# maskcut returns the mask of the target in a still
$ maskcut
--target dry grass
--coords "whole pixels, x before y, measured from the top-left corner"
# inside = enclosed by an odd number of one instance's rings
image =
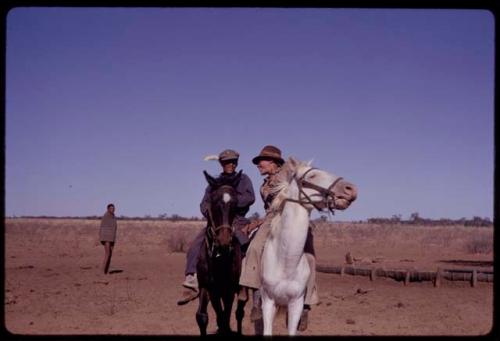
[[[174,231],[168,236],[167,243],[170,252],[187,252],[194,235],[193,231],[191,229],[187,229],[180,227],[176,227]]]
[[[449,253],[457,251],[475,254],[489,254],[493,252],[493,228],[486,228],[455,226],[430,226],[384,225],[366,223],[320,222],[313,230],[315,245],[320,254],[336,252],[340,255],[348,251],[354,251],[365,256],[376,256],[382,245],[387,257],[406,257],[442,252],[445,248]],[[71,244],[76,253],[83,252],[85,248],[99,246],[98,235],[100,220],[63,219],[5,219],[6,232],[13,236],[22,231],[23,238],[29,239],[36,244],[44,245],[57,253],[57,246],[62,241]],[[205,226],[205,222],[199,221],[119,221],[118,226],[117,243],[123,243],[139,249],[152,248],[163,248],[168,252],[186,252],[195,235]],[[390,249],[395,250],[392,255]]]
[[[437,261],[456,259],[456,255],[465,253],[492,257],[493,247],[493,229],[481,227],[467,227],[459,225],[453,226],[421,226],[399,225],[382,225],[366,223],[338,223],[324,222],[317,224],[313,232],[317,257],[319,261],[336,264],[343,264],[347,252],[351,252],[355,257],[368,259],[381,258],[385,259],[387,263],[392,262],[389,266],[396,266],[406,264],[417,266],[434,267]],[[415,263],[402,263],[403,260],[415,261]],[[425,260],[421,264],[417,264],[416,260]]]
[[[493,234],[493,229],[488,228],[465,227],[460,225],[452,226],[422,226],[400,225],[381,225],[365,223],[317,223],[313,233],[316,240],[326,241],[331,239],[348,243],[354,243],[374,241],[378,242],[382,241],[391,243],[406,244],[425,247],[433,246],[444,247],[460,247],[465,244],[471,243],[478,243],[479,239],[483,243],[490,243],[492,246]]]
[[[58,246],[63,242],[71,245],[76,254],[90,248],[100,246],[99,239],[99,232],[100,220],[68,219],[5,219],[5,225],[9,236],[21,235],[33,244],[49,248],[54,252],[58,252]],[[147,248],[162,248],[169,252],[186,252],[190,242],[205,224],[204,222],[190,221],[158,221],[138,220],[118,221],[117,244],[125,244],[133,250],[143,250]],[[9,238],[5,242],[8,247]],[[142,237],[137,238],[138,234]],[[50,233],[46,232],[50,229]]]
[[[493,249],[493,239],[489,235],[481,234],[483,235],[478,235],[469,240],[465,243],[465,248],[468,253],[475,254],[487,254],[492,253]]]

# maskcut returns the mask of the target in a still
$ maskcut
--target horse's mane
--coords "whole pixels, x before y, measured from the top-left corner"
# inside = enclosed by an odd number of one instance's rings
[[[288,190],[291,182],[294,176],[300,168],[309,166],[306,162],[300,161],[292,157],[290,157],[282,166],[280,171],[278,172],[273,180],[274,186],[270,193],[276,194],[271,206],[271,211],[278,211],[282,203],[288,196]]]
[[[292,182],[293,178],[299,169],[310,166],[309,164],[290,157],[283,165],[273,180],[274,184],[271,193],[276,194],[270,207],[271,211],[275,213],[271,221],[271,230],[270,237],[274,238],[281,225],[281,214],[279,214],[280,208],[283,202],[289,195],[288,191]]]
[[[294,176],[299,169],[303,167],[307,167],[308,164],[290,157],[282,166],[280,171],[278,172],[273,180],[274,185],[270,193],[275,193],[276,195],[272,202],[271,207],[271,211],[276,213],[271,221],[271,230],[270,237],[274,238],[279,229],[281,225],[281,214],[279,214],[280,208],[285,199],[289,196],[289,188]]]

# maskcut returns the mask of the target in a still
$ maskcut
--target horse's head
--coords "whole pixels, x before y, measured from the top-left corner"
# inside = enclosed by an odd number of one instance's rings
[[[204,174],[209,186],[210,205],[209,210],[209,233],[213,240],[215,247],[222,248],[228,248],[231,244],[233,233],[233,229],[232,224],[235,216],[237,200],[235,187],[236,189],[241,177],[241,171],[232,175],[215,178],[211,176],[204,170]]]
[[[285,171],[290,181],[294,179],[296,181],[300,191],[299,200],[303,205],[308,205],[319,210],[328,209],[333,212],[334,209],[344,210],[349,207],[352,202],[357,198],[357,187],[353,184],[331,173],[313,167],[306,163],[301,162],[290,156],[284,167],[286,167]]]

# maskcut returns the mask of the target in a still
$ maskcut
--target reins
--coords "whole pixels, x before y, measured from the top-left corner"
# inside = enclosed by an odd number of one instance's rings
[[[212,205],[213,204],[209,203],[208,211],[209,221],[208,231],[212,240],[211,246],[207,237],[205,237],[206,246],[210,256],[212,256],[215,246],[216,236],[218,231],[223,228],[228,228],[232,230],[232,226],[228,224],[224,224],[224,218],[222,224],[218,226],[216,226],[212,213]],[[229,248],[232,249],[231,245]]]
[[[295,199],[289,198],[284,199],[279,208],[279,212],[282,212],[287,201],[294,202],[299,204],[305,208],[308,209],[305,205],[310,204],[319,211],[322,212],[324,208],[328,208],[331,213],[334,214],[335,204],[335,195],[332,190],[339,181],[343,179],[342,177],[337,178],[328,188],[324,188],[305,180],[305,176],[311,171],[318,168],[310,168],[297,180],[297,184],[299,188],[299,200]],[[314,201],[305,193],[304,188],[310,188],[315,190],[321,195],[322,199],[321,201]],[[333,207],[328,206],[331,201],[333,203]],[[307,200],[302,199],[304,196]]]

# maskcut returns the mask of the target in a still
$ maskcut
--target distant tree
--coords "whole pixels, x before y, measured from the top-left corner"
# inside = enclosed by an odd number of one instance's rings
[[[172,214],[172,216],[168,219],[171,221],[176,221],[183,220],[183,219],[180,215],[176,214]]]
[[[395,215],[397,214],[393,215],[391,218],[391,221],[395,223],[400,223],[402,218],[403,217],[399,214]]]
[[[471,219],[473,220],[467,220],[464,224],[464,226],[475,226],[480,227],[491,226],[492,224],[492,223],[489,218],[482,218],[478,216],[475,216]]]
[[[158,218],[162,220],[167,219],[167,214],[165,213],[161,214],[160,215],[159,213]]]
[[[420,219],[419,213],[417,212],[415,212],[411,214],[410,217],[410,221],[415,222],[419,221]]]

